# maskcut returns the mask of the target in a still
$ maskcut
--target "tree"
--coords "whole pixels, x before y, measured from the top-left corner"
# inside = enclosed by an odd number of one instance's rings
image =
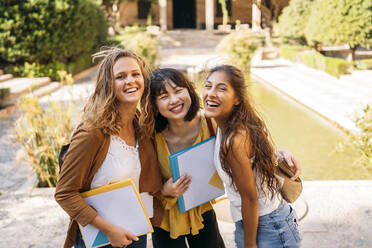
[[[351,57],[353,61],[355,58],[355,50],[360,46],[368,48],[372,47],[372,0],[316,0],[313,5],[305,31],[306,40],[311,45],[315,44],[318,42],[335,45],[348,44],[351,50]]]
[[[313,0],[291,0],[289,6],[285,7],[281,15],[280,15],[278,23],[275,24],[275,33],[286,40],[291,40],[291,39],[295,40],[301,44],[306,44],[305,34],[304,30],[307,24],[310,13],[311,7],[313,3]]]

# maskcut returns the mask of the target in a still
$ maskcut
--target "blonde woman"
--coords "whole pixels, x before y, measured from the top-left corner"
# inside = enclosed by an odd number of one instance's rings
[[[95,89],[84,109],[82,124],[77,129],[73,135],[69,149],[65,156],[56,189],[55,199],[71,218],[64,247],[85,247],[78,227],[78,223],[83,226],[89,224],[94,226],[106,234],[111,244],[106,247],[146,247],[146,235],[138,238],[127,230],[109,222],[97,214],[95,210],[85,202],[79,193],[129,178],[133,178],[142,194],[155,194],[160,191],[162,186],[154,148],[152,142],[144,136],[138,124],[139,112],[137,108],[138,102],[143,99],[144,92],[148,83],[148,72],[143,59],[131,51],[116,48],[112,48],[94,55],[103,58],[99,66]],[[155,207],[152,222],[157,225],[162,209]]]

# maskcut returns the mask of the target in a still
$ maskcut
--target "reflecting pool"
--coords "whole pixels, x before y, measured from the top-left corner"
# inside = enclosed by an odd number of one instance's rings
[[[257,108],[261,113],[267,124],[277,147],[289,150],[298,158],[301,163],[303,170],[301,177],[306,180],[330,180],[363,179],[372,179],[372,175],[367,173],[364,169],[353,165],[356,155],[349,151],[341,153],[336,152],[335,148],[338,143],[344,139],[345,134],[339,129],[326,120],[284,95],[275,91],[269,86],[256,82],[252,82],[249,87]]]

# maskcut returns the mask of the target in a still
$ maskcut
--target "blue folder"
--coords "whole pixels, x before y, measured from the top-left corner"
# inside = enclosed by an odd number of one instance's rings
[[[212,200],[224,194],[223,184],[216,171],[214,165],[214,151],[215,137],[210,138],[192,146],[173,154],[169,156],[169,160],[172,174],[173,181],[175,182],[185,173],[193,177],[189,188],[183,195],[179,197],[177,201],[180,212],[182,213]]]

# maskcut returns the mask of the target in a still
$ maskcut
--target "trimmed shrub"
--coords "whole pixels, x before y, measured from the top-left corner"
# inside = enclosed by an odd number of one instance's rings
[[[283,9],[282,13],[279,18],[279,22],[274,25],[274,31],[276,35],[280,36],[285,43],[289,42],[289,41],[293,40],[301,44],[306,44],[305,35],[304,30],[307,24],[310,14],[311,6],[315,0],[291,0],[288,6]]]
[[[343,74],[348,74],[351,72],[349,71],[353,64],[343,59],[338,58],[334,58],[326,57],[324,55],[324,59],[325,65],[324,71],[331,75],[332,75],[338,78]]]
[[[337,1],[331,0],[316,0],[313,5],[305,30],[306,41],[311,45],[315,44],[318,42],[335,45],[344,44],[348,44],[353,49],[359,46],[368,47],[366,48],[372,47],[372,0],[341,0]]]
[[[324,71],[325,65],[324,56],[321,54],[317,52],[313,51],[309,51],[300,54],[300,61],[304,64],[310,67],[315,69],[319,69]]]
[[[52,1],[46,0],[3,0],[0,5],[0,64],[25,65],[25,62],[37,65],[45,65],[52,68],[51,64],[60,63],[67,65],[77,60],[82,56],[92,53],[105,43],[107,35],[107,25],[104,13],[94,0],[56,0]],[[40,69],[35,71],[45,71]]]
[[[35,62],[31,63],[25,62],[24,65],[17,66],[17,65],[5,67],[5,71],[12,74],[16,76],[27,77],[45,77],[43,76],[49,77],[53,80],[57,80],[58,78],[58,71],[62,70],[66,70],[66,65],[60,62],[51,63],[47,64],[42,64]]]
[[[67,72],[72,73],[70,74],[74,75],[93,65],[94,64],[92,61],[92,55],[90,54],[84,54],[77,58],[76,60],[69,63],[66,68]]]
[[[280,49],[280,56],[284,58],[292,61],[295,62],[299,61],[301,59],[297,56],[299,56],[300,52],[305,50],[308,49],[307,47],[303,46],[281,46]]]
[[[355,61],[355,67],[360,70],[368,70],[372,69],[372,59],[365,59],[361,60]]]
[[[352,65],[351,63],[343,59],[326,57],[319,53],[314,51],[310,51],[308,52],[304,52],[300,54],[300,56],[301,62],[310,67],[321,70],[325,71],[325,72],[338,78],[339,77],[343,74],[348,74],[350,69]]]
[[[230,63],[238,67],[245,72],[249,72],[251,59],[255,51],[256,51],[260,44],[256,37],[252,35],[249,31],[245,31],[241,30],[242,31],[237,31],[233,32],[225,37],[221,40],[217,47],[217,52],[227,55]]]

